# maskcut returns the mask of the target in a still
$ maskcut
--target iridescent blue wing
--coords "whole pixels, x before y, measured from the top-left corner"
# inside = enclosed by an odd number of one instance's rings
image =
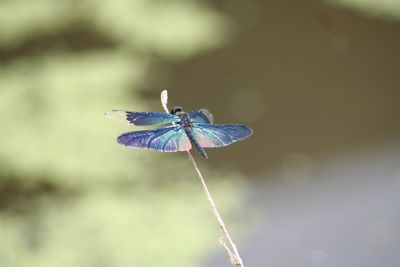
[[[132,112],[120,110],[114,110],[106,112],[106,117],[107,117],[119,122],[125,122],[129,124],[140,125],[150,125],[177,122],[179,121],[179,117],[176,115],[170,114],[163,112]]]
[[[253,133],[252,129],[248,127],[243,125],[233,124],[219,124],[215,125],[209,124],[194,124],[191,130],[192,130],[193,136],[201,147],[220,147],[228,145],[234,142],[242,140],[247,138]]]
[[[187,151],[191,149],[192,147],[191,143],[184,130],[180,125],[174,125],[151,130],[137,131],[125,133],[121,135],[117,138],[117,142],[122,145],[134,148],[145,148],[165,152]]]
[[[204,108],[196,111],[187,112],[188,115],[193,123],[200,123],[209,124],[213,124],[213,116],[211,112]]]

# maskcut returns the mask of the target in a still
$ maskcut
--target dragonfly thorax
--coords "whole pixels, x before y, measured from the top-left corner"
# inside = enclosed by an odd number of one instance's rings
[[[180,120],[179,124],[183,127],[185,128],[192,127],[192,124],[189,117],[188,117],[187,113],[183,112],[181,112],[177,114],[180,118]]]
[[[193,126],[192,125],[190,119],[187,114],[187,113],[183,111],[183,108],[179,106],[176,106],[172,108],[170,113],[174,115],[176,115],[180,117],[180,119],[179,124],[183,127],[185,128]]]

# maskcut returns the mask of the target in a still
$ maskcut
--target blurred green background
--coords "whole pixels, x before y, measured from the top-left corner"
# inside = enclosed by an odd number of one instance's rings
[[[134,129],[105,119],[104,112],[111,109],[123,109],[135,111],[161,111],[159,92],[168,88],[170,106],[178,104],[189,110],[205,107],[213,112],[217,123],[228,122],[246,123],[255,130],[255,135],[249,140],[224,149],[210,150],[210,161],[198,160],[220,209],[239,244],[250,243],[253,225],[263,225],[259,218],[264,208],[252,206],[249,196],[266,193],[254,191],[254,183],[289,181],[289,185],[305,184],[302,179],[316,159],[398,138],[400,132],[399,119],[400,5],[397,1],[343,0],[313,1],[309,0],[259,1],[220,0],[216,1],[136,0],[73,1],[39,0],[33,2],[2,0],[0,7],[0,266],[74,266],[78,267],[105,266],[183,266],[217,265],[210,260],[216,252],[224,253],[216,241],[221,235],[190,163],[184,153],[175,154],[130,150],[115,144],[116,135]],[[245,254],[261,266],[270,264],[250,248]]]

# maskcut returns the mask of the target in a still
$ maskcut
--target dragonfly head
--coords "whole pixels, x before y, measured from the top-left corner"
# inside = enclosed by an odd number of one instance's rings
[[[171,114],[175,114],[174,115],[184,112],[183,111],[182,107],[178,106],[176,106],[171,109]]]

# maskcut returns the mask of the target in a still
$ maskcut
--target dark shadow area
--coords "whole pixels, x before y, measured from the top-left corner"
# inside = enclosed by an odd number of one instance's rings
[[[316,156],[360,147],[400,136],[400,125],[398,121],[400,110],[400,77],[397,72],[400,67],[400,25],[395,23],[364,17],[358,13],[336,8],[317,1],[255,1],[233,7],[228,1],[219,1],[221,10],[231,15],[239,26],[253,23],[252,27],[239,31],[235,39],[226,47],[210,54],[199,56],[186,62],[172,66],[173,77],[168,86],[172,99],[187,109],[206,107],[213,112],[217,123],[232,122],[249,124],[256,132],[251,139],[226,149],[209,149],[210,159],[208,163],[216,166],[227,165],[252,171],[276,166],[285,154],[295,152],[307,153]],[[254,10],[254,14],[247,15],[248,10]]]
[[[89,24],[84,22],[76,22],[67,25],[60,29],[49,32],[42,32],[33,34],[17,46],[12,46],[10,47],[6,46],[0,47],[0,60],[3,64],[13,60],[21,58],[45,55],[62,50],[70,51],[77,53],[89,50],[108,49],[117,49],[118,43],[98,31]]]
[[[0,177],[1,181],[0,186],[0,208],[1,212],[7,212],[16,215],[25,215],[36,214],[41,207],[44,198],[50,198],[54,201],[58,201],[62,198],[69,198],[78,196],[78,192],[75,190],[63,188],[48,179],[39,179],[38,181],[28,184],[19,178],[12,175],[5,177]]]

